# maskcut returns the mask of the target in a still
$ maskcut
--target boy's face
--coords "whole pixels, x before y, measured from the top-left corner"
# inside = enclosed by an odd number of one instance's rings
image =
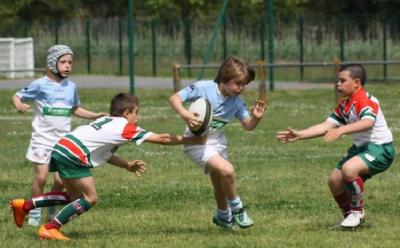
[[[123,115],[128,121],[130,124],[135,125],[137,124],[138,118],[139,108],[137,107],[135,107],[132,111],[126,110]]]
[[[341,71],[340,73],[339,71],[338,78],[337,87],[339,92],[343,97],[347,97],[352,95],[355,91],[361,87],[361,83],[360,79],[353,79],[351,76],[351,75],[350,71]]]
[[[224,96],[237,96],[241,94],[247,84],[245,84],[242,82],[234,80],[231,80],[227,83],[221,83],[219,84],[219,88],[221,92]]]
[[[73,57],[69,54],[67,54],[60,57],[57,63],[57,69],[61,76],[66,77],[68,77],[72,70]]]

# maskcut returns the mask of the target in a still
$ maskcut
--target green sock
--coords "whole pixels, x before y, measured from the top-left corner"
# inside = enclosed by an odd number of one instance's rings
[[[61,225],[63,225],[67,223],[72,219],[82,214],[90,209],[91,207],[90,203],[83,198],[79,198],[65,206],[57,215],[54,219],[57,222]]]

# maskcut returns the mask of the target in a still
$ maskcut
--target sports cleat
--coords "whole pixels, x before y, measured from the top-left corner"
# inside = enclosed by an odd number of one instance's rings
[[[349,215],[340,223],[341,227],[348,228],[355,228],[360,226],[365,220],[365,215],[364,210],[360,210],[362,211],[351,211]]]
[[[38,233],[39,239],[54,240],[70,240],[70,238],[65,236],[57,229],[51,229],[47,230],[45,227],[45,225],[41,225],[38,231]]]
[[[343,214],[341,218],[333,225],[328,227],[329,230],[338,230],[342,229],[342,228],[341,224],[346,217],[350,214],[350,211],[346,212],[341,213]]]
[[[225,229],[233,229],[234,225],[233,219],[230,221],[229,222],[219,218],[217,217],[219,216],[215,215],[213,217],[213,223]]]
[[[9,202],[9,204],[13,212],[14,220],[15,224],[20,228],[24,225],[23,224],[25,217],[27,214],[23,209],[23,208],[25,201],[24,199],[14,199]]]
[[[245,208],[242,208],[237,211],[238,212],[233,212],[233,217],[234,221],[238,226],[242,228],[246,228],[250,227],[255,224],[254,223],[253,220],[249,217],[247,213],[244,209]]]

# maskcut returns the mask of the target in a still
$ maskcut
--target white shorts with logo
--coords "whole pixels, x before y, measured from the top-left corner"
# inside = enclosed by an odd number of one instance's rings
[[[26,158],[31,161],[35,163],[44,164],[49,164],[50,162],[51,155],[52,149],[39,147],[34,147],[30,145],[26,154]]]
[[[228,160],[227,149],[227,139],[223,132],[219,131],[221,132],[209,133],[207,139],[206,144],[202,145],[184,145],[184,152],[192,161],[201,166],[205,174],[209,173],[206,164],[211,157],[215,155],[219,155]],[[193,136],[189,131],[185,131],[184,136]]]

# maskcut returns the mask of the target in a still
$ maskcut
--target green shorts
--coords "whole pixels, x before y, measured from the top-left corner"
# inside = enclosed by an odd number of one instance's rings
[[[52,172],[58,172],[61,178],[68,179],[73,179],[86,177],[90,177],[93,175],[92,174],[89,167],[80,166],[73,163],[57,153],[53,152],[51,157],[49,171]]]
[[[342,159],[337,163],[336,168],[341,169],[344,163],[353,157],[358,156],[365,162],[369,169],[370,174],[365,176],[362,178],[367,179],[371,177],[388,169],[392,163],[395,155],[395,151],[393,143],[379,145],[371,143],[365,145],[360,147],[357,147],[354,145],[349,148],[346,155],[342,157]]]

